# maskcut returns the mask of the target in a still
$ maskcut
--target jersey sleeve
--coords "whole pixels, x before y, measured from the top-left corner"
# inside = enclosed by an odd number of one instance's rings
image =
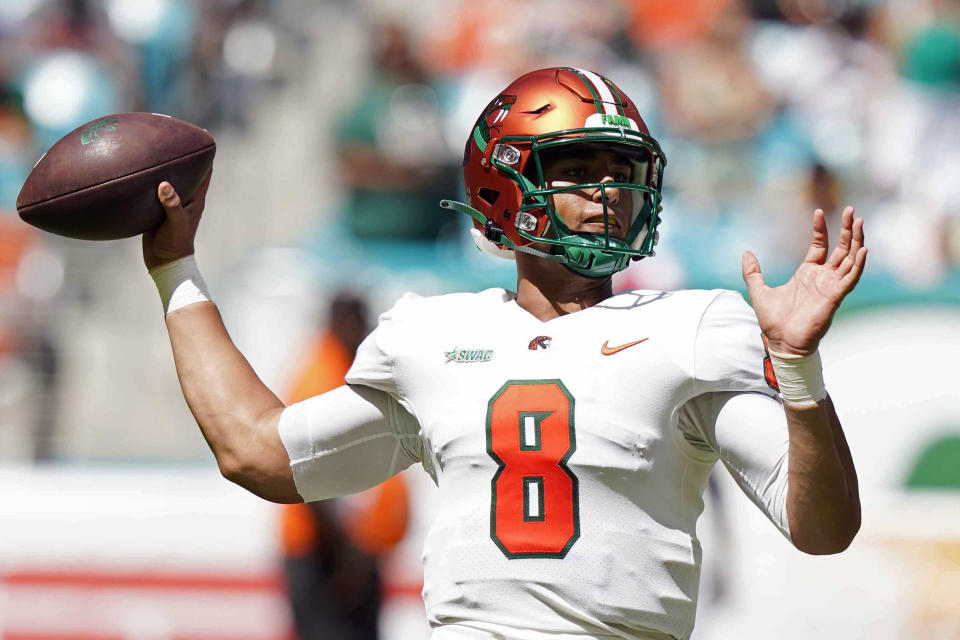
[[[739,293],[732,291],[721,291],[704,310],[696,335],[693,353],[693,366],[695,395],[708,392],[755,392],[777,397],[778,392],[767,378],[765,363],[767,356],[764,346],[761,331],[754,312]]]
[[[286,407],[282,413],[279,424],[279,434],[289,457],[298,493],[306,502],[341,496],[366,490],[386,480],[421,459],[419,426],[415,419],[388,394],[375,389],[347,385]]]
[[[705,393],[685,403],[679,411],[680,429],[696,448],[711,448],[740,487],[787,539],[791,540],[786,509],[788,482],[788,458],[789,440],[785,415],[781,404],[775,399],[763,393]]]
[[[377,326],[371,334],[363,341],[358,349],[353,363],[345,377],[347,384],[367,386],[385,392],[405,406],[408,410],[412,409],[403,396],[396,375],[396,360],[399,349],[403,343],[404,326],[410,324],[404,320],[409,314],[410,308],[420,297],[407,293],[390,310],[380,315]]]

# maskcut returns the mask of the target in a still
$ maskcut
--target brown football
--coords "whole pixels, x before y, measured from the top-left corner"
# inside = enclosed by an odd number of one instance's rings
[[[117,239],[138,235],[157,226],[163,220],[164,212],[157,198],[157,187],[164,179],[172,184],[184,202],[188,201],[211,169],[216,149],[213,137],[204,129],[169,116],[147,113],[121,113],[102,117],[80,126],[55,143],[37,163],[24,184],[17,199],[17,209],[22,219],[33,226],[62,236],[91,240]]]

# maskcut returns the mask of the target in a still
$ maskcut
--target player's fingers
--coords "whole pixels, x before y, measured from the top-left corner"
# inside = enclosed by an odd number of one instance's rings
[[[181,201],[179,196],[173,187],[169,182],[163,181],[158,186],[158,197],[162,206],[166,211],[168,217],[177,213],[181,206]]]
[[[845,277],[856,264],[857,257],[864,243],[863,222],[863,218],[856,218],[853,223],[851,246],[839,266],[837,270],[841,277]]]
[[[855,256],[858,252],[860,248],[864,246],[865,242],[865,238],[863,226],[864,226],[864,222],[863,218],[857,218],[853,221],[852,234],[852,239],[851,243],[850,254]]]
[[[828,267],[837,268],[841,265],[844,259],[848,257],[849,251],[849,247],[842,247],[838,245],[830,254],[829,258],[825,263]]]
[[[822,209],[816,209],[813,215],[813,235],[810,247],[805,257],[804,261],[819,264],[823,264],[827,258],[828,244],[828,236],[824,213]]]
[[[841,280],[841,284],[844,296],[855,288],[863,272],[868,251],[867,247],[861,247],[857,252],[849,272],[845,274]]]
[[[749,296],[752,299],[766,287],[759,263],[755,255],[749,251],[745,251],[742,256],[742,277],[747,287]]]
[[[855,254],[851,254],[844,257],[840,264],[836,268],[836,272],[841,278],[845,277],[852,270],[855,265]]]
[[[195,192],[188,205],[196,209],[201,213],[205,205],[205,201],[212,174],[212,168],[207,173]]]
[[[179,195],[171,184],[165,181],[158,186],[158,194],[160,201],[166,212],[166,218],[164,222],[171,231],[178,236],[188,236],[192,237],[196,230],[199,214],[195,213],[192,206],[184,206]]]
[[[827,264],[832,267],[836,267],[851,253],[851,245],[853,233],[853,207],[848,206],[842,211],[840,240],[837,246],[831,254]]]

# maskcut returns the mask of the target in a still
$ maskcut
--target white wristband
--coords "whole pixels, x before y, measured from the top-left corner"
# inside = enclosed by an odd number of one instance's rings
[[[771,350],[769,353],[782,398],[786,402],[793,404],[810,404],[817,403],[826,398],[827,394],[822,375],[822,364],[818,350],[807,356],[800,356],[776,352]]]
[[[159,291],[165,314],[169,314],[185,306],[199,302],[210,301],[209,293],[205,282],[200,274],[193,255],[190,255],[148,270]]]

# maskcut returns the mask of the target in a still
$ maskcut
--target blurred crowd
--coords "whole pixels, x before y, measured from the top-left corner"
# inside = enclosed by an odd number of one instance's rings
[[[546,65],[571,65],[603,72],[633,97],[667,155],[664,220],[658,258],[637,263],[618,278],[618,287],[739,287],[739,252],[748,247],[758,254],[766,273],[785,276],[804,254],[812,209],[822,206],[836,229],[841,206],[852,202],[866,219],[872,258],[861,289],[908,300],[919,294],[955,301],[960,256],[960,161],[960,2],[953,0],[498,0],[325,2],[250,0],[4,0],[0,5],[0,374],[0,397],[0,421],[12,419],[3,407],[31,381],[36,458],[49,457],[56,405],[58,309],[97,302],[95,275],[75,264],[84,257],[79,244],[43,234],[21,224],[15,213],[16,194],[37,157],[68,130],[105,113],[133,110],[163,112],[198,123],[216,134],[244,136],[264,119],[257,107],[297,87],[312,86],[315,104],[317,176],[291,168],[292,179],[334,185],[335,195],[306,214],[311,233],[287,238],[324,261],[335,243],[337,264],[373,263],[396,272],[411,264],[452,287],[463,286],[451,264],[478,260],[463,231],[468,223],[437,208],[439,198],[462,195],[459,173],[463,141],[482,106],[517,74]],[[254,236],[261,203],[233,213]],[[484,273],[480,262],[469,262],[471,274]],[[337,51],[348,42],[355,56]]]
[[[342,214],[355,235],[415,238],[444,235],[445,222],[434,214],[437,193],[455,193],[457,182],[439,183],[458,167],[463,140],[484,103],[516,75],[537,67],[568,64],[604,72],[633,97],[668,156],[663,237],[658,260],[641,263],[621,279],[621,286],[737,286],[740,253],[747,245],[765,257],[774,273],[785,272],[804,255],[813,208],[824,207],[835,229],[842,206],[853,202],[869,222],[872,281],[885,291],[937,290],[960,261],[960,190],[951,176],[960,162],[960,3],[943,0],[884,2],[877,0],[656,0],[548,1],[473,0],[449,3],[419,26],[392,21],[372,26],[372,76],[338,126],[338,139],[351,196]]]
[[[67,307],[96,305],[98,268],[104,268],[103,255],[85,256],[83,243],[65,241],[22,224],[15,212],[17,194],[33,165],[54,142],[77,126],[104,114],[128,111],[146,111],[170,114],[218,131],[244,128],[253,95],[280,83],[277,42],[283,37],[288,51],[302,45],[302,36],[282,32],[288,20],[274,16],[267,4],[253,0],[215,0],[191,2],[176,0],[4,0],[0,5],[0,427],[29,426],[33,441],[27,456],[41,461],[56,456],[54,444],[61,395],[56,389],[62,374],[58,335],[67,329],[63,313]],[[116,254],[116,244],[106,250]]]

